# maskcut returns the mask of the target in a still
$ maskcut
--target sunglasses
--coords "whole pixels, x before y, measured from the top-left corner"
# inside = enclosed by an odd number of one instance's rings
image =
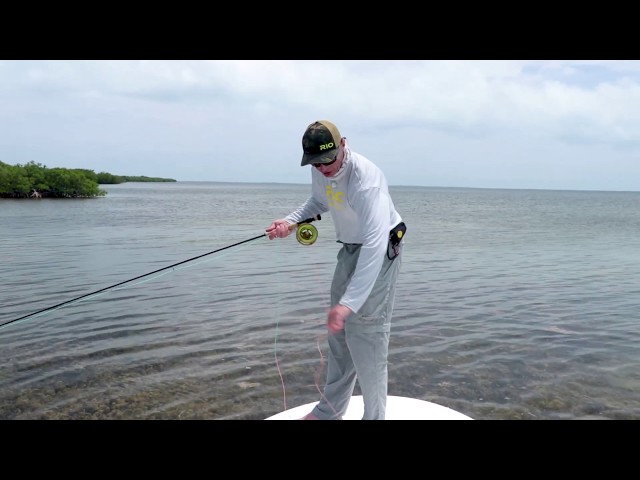
[[[312,163],[313,167],[318,168],[319,168],[322,166],[329,166],[336,162],[337,158],[337,152],[334,158],[331,162],[325,163]]]

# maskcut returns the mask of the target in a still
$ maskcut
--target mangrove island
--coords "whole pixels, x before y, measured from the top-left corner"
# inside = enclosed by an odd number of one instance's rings
[[[128,182],[175,182],[175,179],[141,176],[129,176],[115,175],[106,172],[96,173],[92,170],[84,169],[48,168],[42,164],[31,161],[24,165],[10,165],[0,161],[0,198],[92,198],[104,196],[108,193],[100,188],[99,184],[118,184]]]

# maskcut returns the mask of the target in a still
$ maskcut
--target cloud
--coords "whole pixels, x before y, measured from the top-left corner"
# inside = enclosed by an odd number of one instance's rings
[[[0,69],[0,159],[10,164],[34,160],[52,166],[79,167],[132,175],[168,176],[184,180],[308,182],[309,172],[299,167],[301,133],[309,122],[325,117],[337,123],[354,148],[387,167],[390,178],[432,186],[434,165],[452,185],[469,186],[510,185],[514,188],[545,188],[546,184],[569,188],[627,189],[633,184],[628,178],[638,168],[628,159],[637,157],[640,135],[640,61],[489,61],[327,60],[106,61],[75,61],[1,61]],[[569,166],[552,179],[532,166],[560,160]],[[593,162],[596,178],[576,180],[575,173],[585,161]],[[627,175],[612,173],[631,168]]]

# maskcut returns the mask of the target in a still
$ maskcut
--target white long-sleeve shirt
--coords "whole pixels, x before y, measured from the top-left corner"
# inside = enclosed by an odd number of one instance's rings
[[[339,303],[346,306],[356,313],[362,307],[371,291],[382,266],[387,249],[390,230],[403,220],[396,210],[388,189],[388,185],[383,172],[365,157],[346,148],[342,167],[334,177],[326,177],[317,169],[312,167],[312,194],[303,204],[285,218],[289,223],[296,223],[308,218],[330,211],[334,223],[337,240],[343,243],[362,244],[355,272],[350,281],[345,293]]]

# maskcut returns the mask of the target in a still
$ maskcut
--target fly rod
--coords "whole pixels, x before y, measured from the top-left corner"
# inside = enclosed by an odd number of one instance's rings
[[[211,251],[153,271],[124,281],[80,296],[37,311],[31,313],[4,323],[0,324],[0,328],[10,324],[44,312],[58,308],[65,305],[128,283],[160,272],[198,259],[260,238],[264,237],[268,234],[264,233],[262,234],[212,251]],[[315,220],[321,220],[321,216],[317,215],[289,226],[289,231],[298,228],[296,235],[299,242],[304,245],[311,245],[317,238],[317,229],[313,226],[309,224]]]

